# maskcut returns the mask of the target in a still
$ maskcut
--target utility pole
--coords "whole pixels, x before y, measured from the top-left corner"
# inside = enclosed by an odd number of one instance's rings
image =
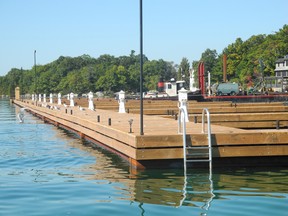
[[[37,96],[37,80],[36,67],[36,50],[34,50],[34,63],[35,77],[35,81],[34,79],[35,85],[35,93]]]
[[[142,0],[140,0],[140,135],[144,135],[143,126],[143,29],[142,12]]]

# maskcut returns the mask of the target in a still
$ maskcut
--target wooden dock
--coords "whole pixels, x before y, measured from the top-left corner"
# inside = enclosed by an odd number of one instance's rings
[[[95,100],[96,112],[86,109],[82,111],[77,107],[66,107],[54,104],[61,110],[54,110],[42,107],[41,102],[23,101],[15,100],[14,103],[21,107],[24,107],[32,113],[45,121],[53,124],[58,127],[62,127],[75,132],[81,137],[92,141],[126,158],[134,167],[141,169],[148,167],[166,166],[167,167],[183,165],[183,142],[182,135],[178,133],[178,123],[175,119],[178,112],[177,101],[144,101],[144,135],[140,135],[139,100],[129,100],[126,104],[126,109],[130,113],[118,113],[118,103],[114,100]],[[200,114],[204,107],[210,109],[212,125],[213,166],[238,165],[271,165],[288,166],[288,132],[287,128],[288,108],[284,103],[254,104],[233,104],[229,102],[198,103],[191,101],[188,109],[190,120],[187,124],[187,134],[186,139],[189,146],[207,146],[207,135],[203,134]],[[238,125],[245,124],[255,125],[255,118],[264,125],[263,122],[270,122],[270,127],[276,128],[278,123],[283,129],[262,129],[244,130]],[[84,100],[75,102],[87,108]],[[133,121],[130,133],[129,120]],[[260,123],[257,127],[262,127]]]

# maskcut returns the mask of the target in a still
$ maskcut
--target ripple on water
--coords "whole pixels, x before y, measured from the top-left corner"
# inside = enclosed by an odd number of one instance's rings
[[[281,169],[266,169],[262,170],[252,169],[219,170],[213,169],[212,181],[210,181],[207,170],[188,170],[188,175],[184,178],[182,169],[166,170],[146,170],[135,173],[130,172],[126,162],[117,156],[100,148],[91,148],[82,144],[88,144],[76,138],[73,134],[56,128],[39,120],[28,113],[25,113],[24,123],[20,124],[16,117],[17,109],[9,104],[9,102],[0,101],[0,215],[92,215],[126,215],[214,215],[286,215],[287,211],[288,173],[287,168]]]

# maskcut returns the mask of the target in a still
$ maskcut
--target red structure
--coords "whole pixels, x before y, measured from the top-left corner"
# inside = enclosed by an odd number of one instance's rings
[[[163,92],[164,90],[164,82],[163,78],[160,78],[158,82],[158,90],[159,92]]]
[[[199,88],[201,91],[202,96],[205,96],[205,71],[204,62],[200,62],[198,66],[198,82]]]

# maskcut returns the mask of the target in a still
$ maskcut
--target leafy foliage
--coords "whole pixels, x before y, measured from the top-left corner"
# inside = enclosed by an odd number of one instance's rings
[[[74,92],[80,94],[99,91],[112,92],[116,92],[122,90],[130,92],[139,92],[140,68],[140,56],[135,56],[135,51],[131,51],[130,56],[121,56],[117,58],[110,55],[103,55],[96,59],[91,57],[88,55],[84,55],[74,58],[61,56],[55,61],[45,65],[36,65],[30,70],[20,70],[15,68],[11,69],[6,76],[0,77],[0,94],[9,95],[14,95],[14,90],[16,86],[19,86],[22,94],[31,93],[44,93],[48,94],[61,92],[62,94],[66,94],[70,92]],[[174,67],[171,62],[167,62],[163,60],[157,60],[149,61],[145,55],[144,57],[144,69],[143,73],[145,82],[144,85],[144,90],[156,89],[159,78],[162,77],[168,79],[177,75]]]
[[[209,70],[211,73],[211,78],[212,82],[222,82],[223,78],[223,55],[227,54],[227,79],[230,81],[235,81],[240,83],[244,86],[255,83],[258,78],[262,76],[274,76],[275,62],[278,58],[282,58],[288,54],[288,25],[284,25],[283,28],[274,34],[268,35],[254,35],[244,42],[241,38],[237,38],[235,42],[227,46],[219,56],[216,51],[208,49],[202,54],[201,59],[205,64],[205,68],[206,74]],[[194,62],[193,65],[194,70],[197,71],[198,62]]]

